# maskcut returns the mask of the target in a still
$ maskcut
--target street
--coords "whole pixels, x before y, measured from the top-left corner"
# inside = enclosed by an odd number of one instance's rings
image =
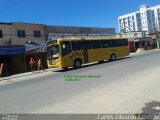
[[[0,113],[142,113],[147,104],[155,101],[158,102],[160,101],[159,90],[160,92],[160,75],[159,77],[160,69],[160,51],[154,52],[137,56],[129,57],[111,62],[107,62],[100,64],[95,64],[86,66],[79,69],[74,70],[72,69],[66,72],[58,71],[52,72],[54,73],[47,76],[41,76],[36,78],[8,84],[0,86]],[[70,79],[66,80],[67,75],[68,76],[72,77],[76,75],[82,78],[78,81],[70,81]],[[100,76],[96,78],[83,77],[84,76]],[[153,107],[157,107],[153,105],[151,108],[147,109],[148,112]],[[27,79],[27,77],[23,78],[20,79]]]

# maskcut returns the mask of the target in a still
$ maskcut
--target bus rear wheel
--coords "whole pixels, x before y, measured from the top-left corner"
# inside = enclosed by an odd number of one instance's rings
[[[103,61],[105,60],[102,60],[97,62],[100,63],[100,64],[105,62]]]
[[[80,68],[81,66],[81,62],[78,58],[78,60],[75,60],[74,64],[74,68]]]
[[[115,61],[116,59],[116,55],[115,54],[111,54],[110,61]]]

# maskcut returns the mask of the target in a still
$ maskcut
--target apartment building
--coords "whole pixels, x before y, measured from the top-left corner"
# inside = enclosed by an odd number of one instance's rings
[[[0,46],[2,46],[8,44],[9,44],[10,38],[11,24],[12,23],[0,23]]]
[[[41,24],[24,23],[17,23],[14,22],[10,23],[0,23],[0,46],[17,45],[23,45],[27,42],[25,41],[43,42],[46,40],[45,31],[45,25]]]
[[[138,48],[142,47],[147,50],[149,49],[153,49],[156,48],[156,41],[152,39],[152,37],[145,33],[148,33],[144,31],[143,32],[141,31],[133,31],[131,32],[121,33],[117,33],[116,36],[118,38],[128,38],[129,44],[130,52],[135,52]]]
[[[116,38],[128,38],[129,42],[132,38],[136,39],[134,38],[143,38],[148,37],[147,32],[143,31],[144,32],[140,31],[129,31],[131,32],[121,33],[116,33]]]
[[[160,5],[155,6],[151,7],[147,5],[142,5],[141,7],[140,5],[139,11],[138,11],[124,15],[118,17],[118,21],[119,29],[120,33],[123,33],[133,31],[148,31],[146,32],[151,33],[156,31],[160,31]]]

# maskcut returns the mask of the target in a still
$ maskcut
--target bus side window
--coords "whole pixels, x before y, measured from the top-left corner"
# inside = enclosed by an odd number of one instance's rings
[[[121,40],[121,46],[128,46],[128,41],[124,39],[125,40]]]
[[[100,40],[100,48],[104,48],[104,41],[102,40]]]
[[[109,46],[108,41],[109,40],[105,40],[105,48],[107,48]]]
[[[93,40],[95,41],[91,41],[91,48],[93,49],[100,48],[100,45],[99,40]]]
[[[67,55],[69,53],[71,53],[71,45],[69,41],[63,41],[62,44],[62,56]]]
[[[100,47],[103,48],[107,48],[108,46],[108,41],[106,40],[101,40],[100,43]]]
[[[116,40],[115,39],[116,47],[119,47],[119,42],[120,41]]]
[[[90,49],[91,48],[90,41],[86,40],[87,41],[82,41],[82,48],[85,49]]]
[[[116,42],[116,47],[119,47],[120,45],[120,41],[119,40],[115,40]]]
[[[123,40],[120,40],[120,46],[123,46]]]
[[[109,41],[109,47],[113,47],[114,45],[113,44],[113,40],[109,40],[108,43]]]
[[[128,46],[128,42],[129,41],[125,40],[124,41],[125,46]]]
[[[75,50],[81,50],[82,48],[82,46],[81,41],[74,41],[70,42],[72,43],[72,49]]]
[[[116,47],[117,47],[117,40],[113,40],[113,46]]]

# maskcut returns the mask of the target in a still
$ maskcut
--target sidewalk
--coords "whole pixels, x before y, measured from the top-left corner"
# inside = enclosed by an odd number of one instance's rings
[[[130,56],[135,56],[145,54],[153,52],[154,52],[158,51],[156,52],[160,51],[160,50],[156,49],[152,49],[150,50],[138,51],[139,52],[130,53]]]
[[[31,72],[27,72],[13,75],[5,77],[0,77],[0,82],[4,80],[9,80],[15,78],[25,77],[29,76],[31,76],[27,78],[29,78],[38,77],[39,75],[39,77],[43,76],[50,75],[52,73],[53,75],[53,71],[58,70],[54,68],[49,68],[51,69],[45,69],[45,71],[41,70],[39,71],[35,71],[35,73]]]
[[[39,70],[41,71],[35,71],[34,75],[32,72],[30,72],[22,73],[13,75],[6,77],[0,77],[0,83],[2,81],[9,80],[14,78],[18,78],[17,79],[21,77],[27,77],[28,79],[40,77],[49,75],[53,74],[55,70],[58,70],[55,68],[51,68],[49,69],[45,69],[45,71]],[[130,53],[129,57],[130,55],[131,57],[134,56],[145,54],[157,51],[157,52],[160,51],[160,50],[156,49],[152,49],[152,50],[143,51],[139,53],[134,52],[136,53]]]

